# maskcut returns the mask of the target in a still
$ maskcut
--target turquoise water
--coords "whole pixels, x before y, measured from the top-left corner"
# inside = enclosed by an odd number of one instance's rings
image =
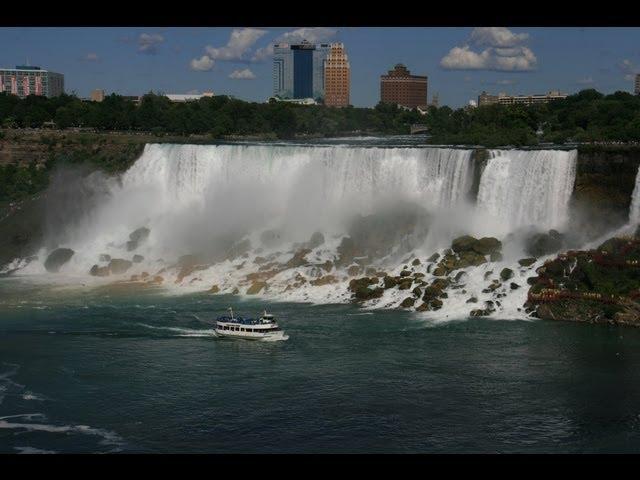
[[[52,288],[8,279],[0,280],[0,452],[252,452],[335,452],[339,453],[382,452],[639,452],[640,448],[640,330],[568,323],[472,319],[433,325],[403,311],[364,312],[351,305],[266,304],[262,300],[198,294],[171,297],[158,290],[139,292]],[[211,335],[211,321],[231,304],[239,314],[256,315],[265,306],[278,316],[289,341],[269,343],[217,339]]]

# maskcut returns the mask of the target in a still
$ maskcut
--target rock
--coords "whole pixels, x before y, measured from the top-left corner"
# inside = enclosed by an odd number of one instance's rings
[[[416,306],[416,311],[421,312],[430,310],[429,304],[427,302],[423,302],[422,304],[417,307]]]
[[[407,277],[411,276],[412,272],[408,270],[404,270],[400,272],[400,276],[403,277]]]
[[[371,289],[368,287],[371,285],[377,284],[378,280],[375,278],[364,277],[359,279],[354,279],[349,282],[349,290],[353,292],[356,300],[368,300],[372,298],[377,298],[381,297],[384,292],[384,288],[378,287]]]
[[[520,288],[519,284],[515,283],[516,282],[511,282],[510,284],[510,288],[513,290]]]
[[[397,284],[397,282],[395,278],[394,277],[386,276],[384,278],[383,276],[384,287],[385,289],[394,288]]]
[[[139,245],[144,242],[148,238],[150,231],[147,227],[141,227],[132,232],[129,236],[129,241],[125,243],[127,251],[132,251],[138,248]]]
[[[104,262],[108,262],[111,260],[111,256],[108,254],[100,254],[99,257],[99,261]]]
[[[358,265],[351,265],[347,270],[347,274],[350,276],[357,276],[361,274],[362,272],[362,268]]]
[[[415,303],[415,299],[411,297],[407,297],[401,302],[400,307],[403,308],[408,308],[413,307]]]
[[[457,273],[454,278],[455,282],[459,283],[460,282],[466,279],[467,276],[468,278],[468,274],[466,272],[462,271],[461,271]]]
[[[416,273],[414,273],[413,276],[415,279],[419,279],[424,277],[425,275],[424,273],[418,272]]]
[[[411,264],[414,266],[422,265],[421,264],[421,263],[419,259],[417,258],[413,260]]]
[[[514,271],[508,268],[503,268],[500,274],[501,279],[504,281],[511,279],[514,275]]]
[[[443,302],[440,300],[436,298],[437,299],[432,299],[429,303],[429,305],[432,310],[436,310],[440,309],[443,305]]]
[[[344,237],[341,242],[337,249],[338,257],[336,265],[340,266],[347,265],[351,263],[358,252],[355,245],[354,240],[350,237]]]
[[[438,253],[434,253],[434,254],[430,256],[427,260],[427,262],[435,262],[440,258],[440,254]]]
[[[469,297],[471,298],[467,299],[466,303],[477,303],[478,301],[479,300],[475,297]]]
[[[259,265],[264,264],[267,260],[266,258],[259,256],[258,256],[254,259],[254,263]]]
[[[141,255],[136,255],[138,254],[134,255],[132,259],[133,263],[141,263],[144,259],[145,258]]]
[[[458,261],[454,264],[453,269],[462,268],[466,268],[472,266],[478,266],[487,262],[485,256],[474,251],[466,251],[460,253]]]
[[[208,291],[208,293],[215,294],[219,292],[220,290],[219,286],[217,285],[213,285]]]
[[[398,288],[401,290],[406,290],[410,289],[414,281],[410,278],[405,278],[400,280],[398,284]]]
[[[297,251],[294,255],[286,264],[286,268],[296,268],[309,265],[309,263],[305,257],[312,250],[305,248]]]
[[[50,253],[47,258],[44,265],[47,271],[51,273],[57,273],[61,267],[69,261],[75,253],[72,249],[64,248],[57,248]]]
[[[149,280],[147,283],[151,285],[159,285],[163,283],[164,282],[164,278],[163,277],[159,275],[156,275],[152,278],[154,279]]]
[[[484,279],[487,280],[493,273],[493,271],[486,271],[484,275]]]
[[[420,297],[422,294],[422,292],[420,288],[419,287],[415,287],[412,291],[412,292],[416,297]]]
[[[456,238],[452,241],[451,248],[454,252],[458,253],[464,251],[469,251],[473,249],[473,245],[477,242],[477,239],[469,235],[465,235],[460,237]]]
[[[149,277],[149,273],[145,271],[143,271],[140,276],[141,276],[141,279],[145,279]]]
[[[102,277],[107,276],[111,273],[108,266],[101,267],[97,265],[93,265],[89,273],[93,276],[98,276]]]
[[[232,292],[232,295],[236,295],[239,294],[239,289],[236,287],[235,287]]]
[[[323,244],[324,244],[325,240],[324,235],[320,232],[318,231],[313,233],[308,243],[308,248],[313,249],[314,249]]]
[[[132,232],[129,236],[129,240],[136,242],[141,242],[145,241],[148,237],[150,233],[150,229],[149,229],[145,227],[140,227]]]
[[[447,274],[447,270],[443,267],[437,266],[433,271],[433,275],[436,276],[446,276]]]
[[[483,237],[476,242],[473,246],[474,251],[480,254],[484,255],[488,255],[499,252],[502,248],[502,243],[497,239],[493,237]]]
[[[531,277],[527,278],[527,284],[532,285],[533,285],[538,282],[539,277],[533,276],[535,277]]]
[[[320,265],[325,271],[329,272],[332,270],[333,266],[333,262],[332,262],[329,260],[326,261],[326,262]]]
[[[125,273],[132,265],[132,262],[128,260],[115,258],[111,260],[108,265],[109,271],[113,274],[117,275]]]
[[[337,283],[338,281],[339,280],[332,275],[327,275],[311,281],[309,283],[314,286],[320,286]]]
[[[249,295],[253,295],[257,294],[262,290],[267,288],[267,283],[264,281],[256,281],[247,289],[246,294]]]
[[[525,241],[525,251],[530,255],[534,257],[538,257],[550,254],[559,251],[563,246],[563,236],[554,230],[550,230],[547,234],[539,233],[533,235]]]
[[[537,259],[533,257],[528,257],[530,258],[525,258],[518,260],[519,265],[523,266],[524,267],[528,267],[535,263],[537,260]]]

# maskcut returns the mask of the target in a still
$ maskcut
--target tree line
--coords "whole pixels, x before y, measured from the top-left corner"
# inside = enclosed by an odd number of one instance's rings
[[[187,135],[209,135],[214,138],[236,135],[271,135],[281,138],[290,138],[296,135],[322,135],[327,136],[358,132],[374,132],[384,134],[398,134],[409,133],[410,124],[419,122],[422,117],[418,112],[382,104],[373,109],[348,107],[340,109],[318,106],[297,105],[284,102],[262,103],[247,102],[225,96],[205,97],[195,101],[180,103],[171,102],[167,97],[151,93],[144,95],[138,105],[123,97],[115,94],[109,95],[101,102],[83,101],[73,95],[64,95],[53,98],[30,96],[23,99],[3,92],[0,97],[0,124],[6,128],[38,128],[52,121],[61,129],[73,127],[95,129],[101,131],[141,131],[162,134]]]
[[[248,102],[224,96],[205,97],[193,102],[173,103],[165,96],[152,93],[143,96],[139,105],[115,93],[106,97],[103,102],[88,102],[71,95],[49,98],[32,96],[22,99],[7,93],[0,94],[0,125],[6,128],[38,128],[53,120],[58,128],[80,127],[104,131],[141,131],[159,134],[188,135],[208,135],[214,138],[238,135],[270,135],[279,138],[291,138],[298,135],[318,135],[327,136],[358,133],[391,134],[409,134],[411,124],[426,124],[429,130],[431,143],[477,145],[489,147],[507,145],[520,146],[550,143],[609,141],[627,142],[640,140],[640,97],[619,91],[608,95],[589,89],[549,103],[530,106],[520,105],[491,105],[453,109],[447,106],[440,107],[430,106],[425,115],[393,105],[379,103],[375,108],[331,108],[320,105],[297,105],[285,102],[263,103]]]

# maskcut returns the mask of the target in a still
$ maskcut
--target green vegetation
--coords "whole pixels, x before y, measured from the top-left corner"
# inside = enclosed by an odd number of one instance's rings
[[[360,131],[384,134],[400,134],[409,133],[411,124],[420,122],[423,118],[417,111],[408,111],[392,105],[379,104],[375,109],[349,107],[338,109],[321,106],[303,106],[283,102],[269,103],[251,103],[222,96],[206,97],[194,102],[172,103],[164,96],[151,93],[143,96],[139,106],[115,94],[109,96],[102,102],[85,102],[73,96],[66,95],[49,99],[32,95],[22,100],[14,96],[4,93],[0,95],[0,124],[6,128],[37,128],[45,126],[46,122],[54,121],[58,128],[89,128],[101,131],[136,131],[151,132],[158,135],[168,134],[187,135],[208,135],[214,138],[237,135],[265,135],[280,138],[289,138],[299,135],[319,135],[330,136]]]
[[[133,131],[150,132],[156,135],[205,135],[212,139],[234,136],[260,135],[266,138],[289,138],[301,135],[331,136],[357,133],[408,134],[412,123],[426,124],[431,134],[431,143],[478,145],[489,147],[505,145],[523,146],[549,142],[559,144],[569,141],[582,142],[630,142],[640,140],[640,97],[621,91],[607,96],[591,89],[548,104],[531,106],[515,105],[492,105],[475,108],[430,107],[424,117],[416,110],[408,111],[393,105],[378,104],[375,108],[337,108],[297,105],[283,102],[267,103],[251,103],[223,96],[206,97],[194,102],[172,103],[164,96],[151,93],[143,96],[139,106],[114,93],[101,102],[87,102],[68,95],[49,99],[32,95],[22,100],[10,94],[0,94],[0,125],[6,128],[41,127],[53,120],[58,128],[88,128],[100,131]]]
[[[31,162],[28,166],[19,166],[15,164],[0,165],[0,201],[9,201],[18,200],[43,190],[48,185],[49,177],[49,173],[47,168],[38,168],[35,162]]]

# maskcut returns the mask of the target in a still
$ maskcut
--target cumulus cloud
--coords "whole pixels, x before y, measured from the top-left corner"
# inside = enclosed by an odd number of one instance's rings
[[[513,47],[529,39],[529,34],[526,33],[516,34],[504,27],[478,27],[473,30],[471,34],[471,41],[477,45],[483,46],[500,47]]]
[[[236,79],[256,79],[255,74],[248,68],[246,68],[242,70],[234,70],[229,76],[229,78]]]
[[[537,64],[537,58],[531,49],[521,44],[530,38],[527,33],[516,34],[503,27],[484,27],[474,29],[471,34],[469,42],[462,46],[452,48],[441,60],[440,64],[442,68],[454,70],[484,70],[507,71],[530,71],[535,69]],[[472,46],[481,47],[487,47],[479,51],[473,50]]]
[[[218,47],[206,46],[205,49],[210,58],[216,60],[242,60],[244,54],[268,31],[254,28],[243,28],[233,30],[226,46]]]
[[[139,35],[137,42],[138,44],[138,52],[148,54],[156,54],[159,45],[164,41],[164,37],[159,34],[153,34],[143,33]]]
[[[636,73],[640,73],[640,69],[629,60],[625,59],[618,64],[618,68],[622,71],[625,80],[630,81],[634,80]]]
[[[272,56],[274,52],[274,44],[279,43],[288,43],[292,44],[299,43],[305,40],[311,43],[321,43],[327,41],[331,38],[336,35],[338,30],[326,27],[303,27],[284,33],[276,38],[273,42],[264,47],[257,49],[251,59],[253,61],[262,61],[266,60]]]
[[[190,66],[191,70],[196,71],[210,71],[213,67],[215,62],[208,55],[204,55],[197,59],[191,59]]]

